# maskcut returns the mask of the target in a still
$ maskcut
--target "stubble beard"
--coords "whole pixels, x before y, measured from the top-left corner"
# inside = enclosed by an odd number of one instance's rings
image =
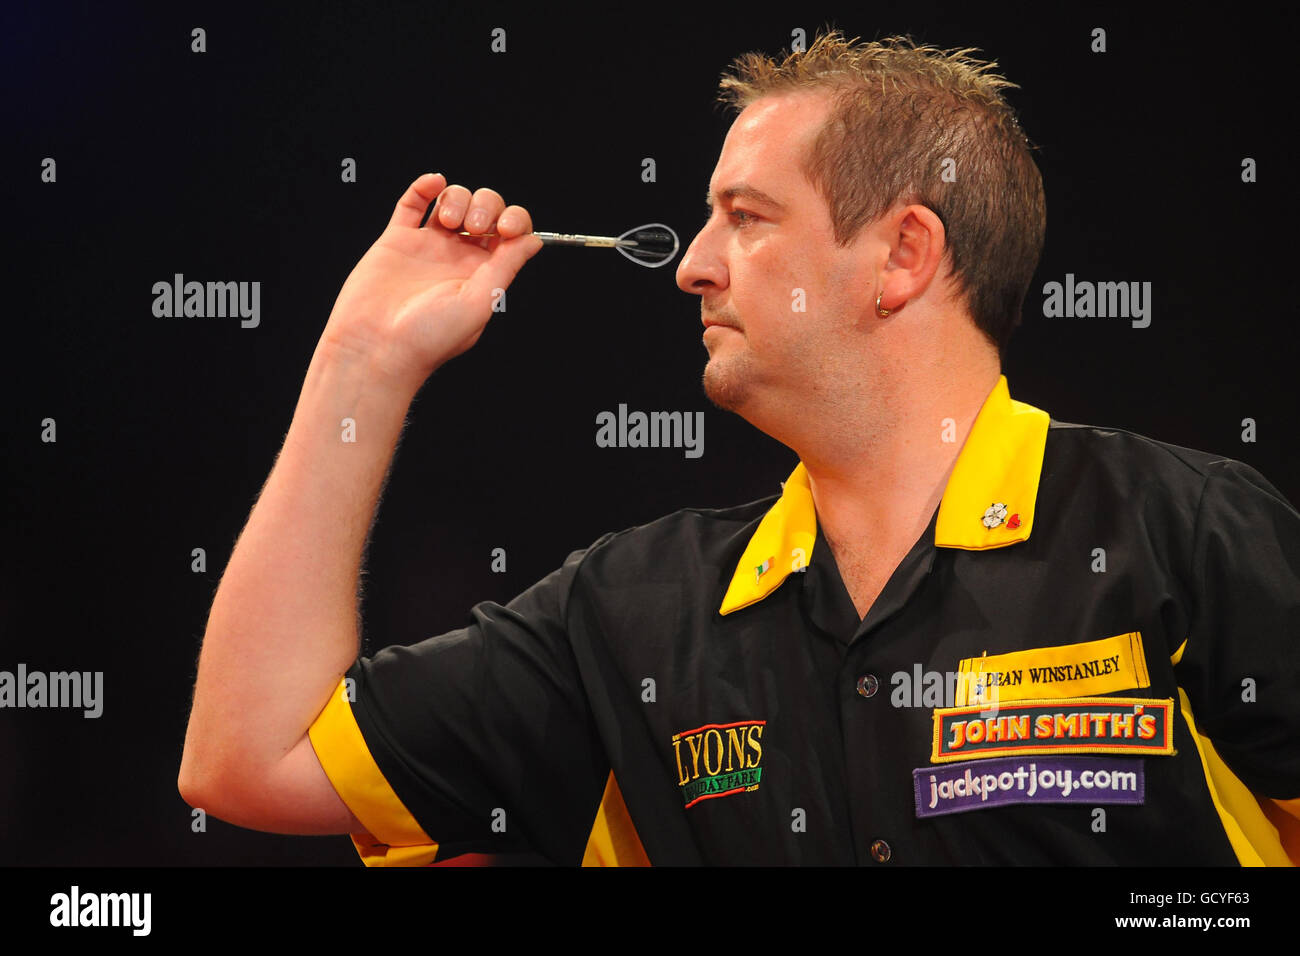
[[[710,358],[703,372],[702,383],[705,394],[714,405],[723,410],[739,413],[749,399],[751,391],[752,371],[748,356],[719,356]]]

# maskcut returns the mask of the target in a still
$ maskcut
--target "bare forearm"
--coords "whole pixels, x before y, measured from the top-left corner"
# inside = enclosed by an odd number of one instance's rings
[[[499,193],[485,187],[472,192],[436,173],[419,176],[399,198],[386,228],[345,280],[315,351],[285,443],[233,552],[213,603],[205,633],[178,784],[182,797],[218,817],[248,827],[298,833],[358,832],[363,827],[335,790],[306,733],[358,653],[358,586],[365,543],[411,400],[433,370],[475,345],[492,315],[498,292],[509,286],[523,264],[543,247],[523,206],[506,207]]]
[[[416,384],[395,382],[379,373],[375,362],[322,341],[311,362],[286,441],[235,548],[215,596],[203,642],[181,773],[199,791],[243,781],[250,786],[297,744],[357,654],[359,645],[357,595],[363,548]]]

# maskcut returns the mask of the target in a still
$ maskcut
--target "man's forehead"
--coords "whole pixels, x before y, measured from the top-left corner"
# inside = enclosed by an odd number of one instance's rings
[[[747,106],[736,119],[727,135],[706,196],[706,203],[711,206],[715,196],[722,201],[741,197],[783,209],[782,197],[797,183],[802,185],[801,164],[816,133],[820,129],[829,101],[817,93],[801,92],[764,97]]]

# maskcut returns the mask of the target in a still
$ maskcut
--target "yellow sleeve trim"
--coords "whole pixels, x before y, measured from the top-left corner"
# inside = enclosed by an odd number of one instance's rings
[[[651,866],[650,862],[632,822],[614,775],[610,773],[583,858],[582,866]]]
[[[1278,831],[1280,840],[1294,864],[1300,866],[1300,800],[1273,800],[1256,796],[1265,815]]]
[[[1263,811],[1258,800],[1240,779],[1236,777],[1219,756],[1211,741],[1197,730],[1188,696],[1180,686],[1178,692],[1183,715],[1191,732],[1200,758],[1209,792],[1233,849],[1242,866],[1293,866],[1278,829]]]
[[[422,866],[434,861],[439,846],[429,838],[387,782],[368,749],[351,708],[345,679],[339,685],[307,732],[324,771],[342,800],[368,831],[350,836],[362,860],[367,866]]]
[[[1276,799],[1271,801],[1295,819],[1300,820],[1300,799],[1280,800]]]

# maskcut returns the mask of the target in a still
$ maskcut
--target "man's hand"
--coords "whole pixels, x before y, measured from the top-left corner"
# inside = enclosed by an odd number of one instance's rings
[[[322,344],[368,358],[383,375],[417,389],[436,368],[475,345],[491,315],[495,289],[506,289],[521,268],[544,244],[532,232],[531,216],[523,206],[506,206],[500,194],[485,187],[472,192],[462,185],[447,185],[443,174],[424,174],[412,184],[398,202],[387,228],[356,266],[342,287],[322,337]],[[498,236],[476,240],[455,235],[461,229],[477,234],[496,232]],[[418,225],[433,200],[438,202],[424,228]]]

